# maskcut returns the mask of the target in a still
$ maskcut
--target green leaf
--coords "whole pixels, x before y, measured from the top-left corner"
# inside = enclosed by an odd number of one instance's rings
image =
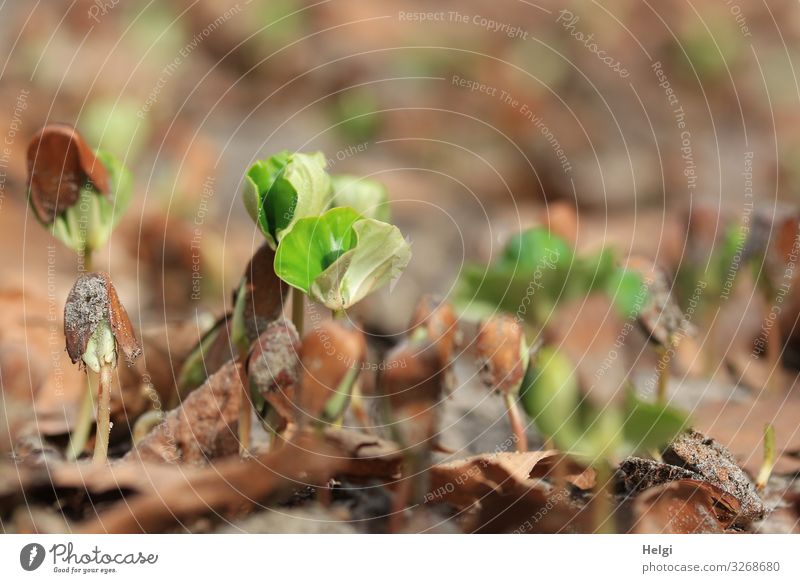
[[[349,175],[332,176],[332,185],[333,195],[330,207],[351,207],[364,217],[386,222],[390,222],[390,215],[387,190],[384,185],[376,181]]]
[[[277,250],[275,261],[275,273],[290,285],[303,291],[332,310],[347,309],[371,292],[399,275],[404,270],[410,259],[410,248],[397,227],[371,219],[363,219],[352,207],[333,208],[321,216],[299,220],[283,239]]]
[[[250,167],[246,176],[243,199],[246,208],[251,217],[257,224],[272,248],[276,247],[283,236],[299,219],[318,215],[327,207],[330,191],[330,178],[325,170],[327,163],[321,152],[311,154],[295,153],[284,151],[263,161],[258,161]]]
[[[535,362],[528,367],[520,394],[520,400],[525,411],[535,423],[539,431],[559,448],[565,451],[573,450],[580,439],[582,432],[579,405],[581,398],[578,381],[572,362],[562,353],[551,347],[546,346],[540,350]]]
[[[624,318],[636,317],[646,303],[648,295],[647,287],[642,277],[639,273],[619,267],[615,270],[608,279],[605,288],[606,293],[611,297],[620,314]]]
[[[90,185],[86,185],[81,188],[78,201],[56,218],[52,225],[52,234],[68,247],[79,254],[87,254],[105,245],[114,229],[123,216],[132,198],[132,178],[128,169],[124,166],[110,153],[98,150],[94,153],[104,165],[109,175],[110,192],[107,196],[97,191]]]
[[[630,390],[626,402],[626,416],[623,429],[625,442],[631,453],[646,451],[661,447],[669,443],[679,434],[688,427],[689,422],[688,415],[672,407],[642,401]]]
[[[524,270],[548,269],[557,270],[569,269],[573,259],[573,252],[568,243],[545,228],[541,227],[536,227],[524,231],[512,237],[506,244],[501,261],[505,265],[513,265]]]

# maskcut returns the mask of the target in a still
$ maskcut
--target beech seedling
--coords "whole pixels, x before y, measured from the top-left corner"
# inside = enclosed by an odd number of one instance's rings
[[[105,463],[107,456],[110,427],[110,395],[112,375],[117,365],[120,352],[130,367],[142,351],[136,339],[127,313],[118,298],[117,293],[108,275],[104,273],[96,272],[82,275],[77,279],[66,301],[64,315],[64,329],[67,351],[72,361],[99,375],[97,415],[97,433],[93,460],[98,463]]]
[[[27,150],[28,178],[28,200],[34,215],[56,238],[85,259],[89,272],[91,253],[106,243],[130,202],[132,193],[132,180],[129,171],[109,153],[91,149],[76,129],[66,124],[57,123],[45,126],[32,138]]]
[[[282,240],[275,257],[275,273],[294,288],[300,290],[335,312],[344,311],[373,291],[400,275],[411,259],[410,247],[397,227],[377,220],[364,218],[351,207],[333,208],[320,216],[298,220]]]

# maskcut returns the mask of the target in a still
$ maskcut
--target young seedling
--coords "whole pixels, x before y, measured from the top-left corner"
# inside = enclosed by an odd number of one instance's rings
[[[503,396],[510,424],[514,437],[517,451],[524,452],[528,449],[526,431],[521,419],[517,403],[520,389],[530,360],[529,349],[522,326],[511,316],[499,314],[488,319],[481,325],[476,340],[476,348],[484,384],[494,392]]]
[[[32,139],[27,149],[29,204],[37,220],[65,245],[77,253],[84,260],[84,271],[91,271],[91,254],[106,243],[112,231],[123,215],[131,199],[132,183],[130,173],[109,153],[91,150],[77,131],[67,124],[50,124],[41,129]]]
[[[783,301],[783,297],[794,284],[794,265],[798,252],[800,225],[797,212],[793,209],[781,207],[777,209],[757,209],[753,214],[751,228],[742,253],[742,261],[749,264],[753,270],[758,288],[764,300],[765,310],[763,318],[762,333],[758,341],[765,354],[770,371],[768,388],[773,391],[779,386],[782,368],[781,363],[782,342],[779,319],[773,313],[773,303]]]
[[[767,424],[764,429],[763,450],[763,461],[756,480],[756,487],[759,492],[763,492],[766,488],[768,482],[774,468],[776,460],[775,430],[773,424]]]
[[[583,459],[594,467],[597,473],[597,490],[593,499],[595,524],[597,531],[611,532],[614,528],[611,504],[612,496],[612,466],[615,460],[640,452],[648,452],[668,443],[688,426],[688,417],[672,408],[642,401],[630,389],[623,403],[595,403],[585,396],[591,387],[582,387],[577,365],[563,352],[552,346],[544,346],[526,373],[520,398],[523,408],[536,425],[540,433],[562,451]]]
[[[250,394],[244,374],[245,364],[251,346],[270,322],[279,318],[282,311],[287,286],[275,274],[272,267],[275,254],[268,244],[264,244],[259,249],[249,263],[236,293],[230,331],[234,357],[244,364],[240,368],[241,374],[242,398],[240,403],[239,430],[240,448],[244,455],[250,447],[252,407],[250,400]]]
[[[311,427],[320,434],[326,426],[340,422],[349,404],[353,388],[363,367],[366,356],[366,341],[363,334],[345,321],[337,320],[327,320],[305,335],[302,342],[301,351],[302,375],[297,395],[299,423],[301,430]]]
[[[131,199],[132,181],[129,171],[109,153],[91,150],[76,129],[66,124],[55,123],[45,126],[30,140],[27,152],[28,180],[28,203],[36,219],[66,246],[74,251],[82,261],[82,272],[92,272],[92,253],[107,242],[112,231],[123,215]],[[91,430],[93,410],[93,380],[89,375],[84,396],[66,454],[68,459],[75,459],[83,452]]]
[[[282,240],[275,257],[275,273],[292,287],[305,293],[337,314],[341,313],[381,286],[400,275],[407,265],[411,256],[410,248],[397,227],[377,220],[364,218],[350,207],[333,208],[320,216],[298,220]]]
[[[64,328],[67,351],[73,363],[78,363],[99,375],[97,415],[97,433],[93,460],[97,463],[106,463],[110,430],[110,393],[113,373],[117,365],[118,355],[121,351],[129,367],[141,353],[141,349],[134,335],[132,326],[126,311],[119,301],[116,291],[108,275],[104,273],[88,273],[80,276],[76,281],[66,301],[64,315]]]
[[[249,168],[245,180],[243,199],[247,211],[264,236],[268,245],[275,250],[286,233],[290,232],[297,221],[303,218],[317,216],[327,208],[330,200],[331,180],[325,169],[327,165],[324,155],[320,152],[309,154],[284,151],[265,160],[258,161]],[[292,319],[298,331],[302,336],[304,322],[303,291],[295,287],[293,298]]]
[[[662,405],[667,403],[670,365],[679,343],[685,336],[694,334],[695,330],[686,319],[673,297],[666,273],[651,262],[640,258],[630,258],[628,268],[639,274],[646,289],[638,308],[633,313],[637,314],[637,322],[650,341],[655,346],[658,356],[656,401]]]
[[[273,438],[273,444],[279,439],[289,441],[292,437],[297,427],[296,398],[296,389],[300,380],[300,338],[293,324],[289,321],[281,319],[269,324],[253,345],[246,363],[246,372],[251,398],[257,414],[263,425]]]
[[[400,482],[395,497],[392,530],[396,533],[403,520],[403,513],[410,503],[424,503],[427,490],[427,469],[430,464],[430,453],[435,446],[440,403],[444,392],[444,365],[440,359],[442,354],[429,339],[415,335],[392,350],[385,358],[381,388],[390,410],[392,431],[396,439],[404,448],[405,457],[404,472],[406,478]]]

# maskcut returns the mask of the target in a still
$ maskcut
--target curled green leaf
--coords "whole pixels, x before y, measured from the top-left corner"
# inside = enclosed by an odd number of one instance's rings
[[[330,309],[337,311],[347,309],[370,293],[401,274],[410,260],[411,254],[410,248],[397,227],[372,219],[365,219],[350,207],[334,208],[320,216],[298,220],[282,241],[277,251],[275,261],[275,273],[290,285],[301,290]]]
[[[390,223],[390,214],[387,191],[384,185],[376,181],[349,175],[332,176],[333,196],[331,202],[331,207],[350,207],[354,209],[365,218],[370,218]]]
[[[327,207],[330,194],[331,184],[330,178],[325,169],[327,164],[323,154],[319,152],[309,154],[284,151],[265,160],[257,162],[251,166],[246,175],[243,199],[247,211],[264,235],[269,245],[274,249],[298,219],[318,215]]]

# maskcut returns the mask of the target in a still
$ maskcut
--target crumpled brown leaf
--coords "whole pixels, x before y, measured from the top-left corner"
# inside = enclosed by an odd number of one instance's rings
[[[671,534],[710,533],[721,533],[732,526],[741,509],[738,501],[735,497],[705,481],[681,479],[648,489],[634,499],[633,509],[635,520],[631,530],[636,533]]]
[[[766,509],[752,482],[736,463],[732,455],[722,445],[698,432],[689,431],[676,438],[662,454],[664,462],[696,472],[706,481],[736,499],[740,505],[739,514],[734,518],[737,524],[745,524],[763,517]]]
[[[204,465],[212,459],[237,454],[239,446],[237,434],[239,408],[242,392],[239,374],[240,364],[229,361],[200,387],[191,393],[178,408],[169,412],[163,422],[157,426],[132,450],[126,455],[126,459]]]
[[[590,489],[595,485],[596,473],[592,468],[581,468],[575,461],[554,449],[530,452],[503,452],[473,456],[465,459],[433,466],[430,471],[430,489],[426,498],[427,502],[446,502],[458,507],[464,507],[480,501],[486,496],[495,493],[505,494],[527,490],[538,486],[542,478],[557,478],[559,469],[566,481],[581,489]]]
[[[80,533],[121,533],[162,532],[175,526],[184,526],[185,522],[209,515],[231,518],[242,516],[257,504],[264,503],[293,488],[320,485],[326,482],[342,464],[342,458],[336,450],[308,435],[303,435],[295,442],[288,442],[277,450],[244,461],[236,458],[223,461],[211,467],[189,471],[184,468],[170,466],[170,476],[160,478],[157,490],[125,499],[95,517],[80,524],[76,530]]]

